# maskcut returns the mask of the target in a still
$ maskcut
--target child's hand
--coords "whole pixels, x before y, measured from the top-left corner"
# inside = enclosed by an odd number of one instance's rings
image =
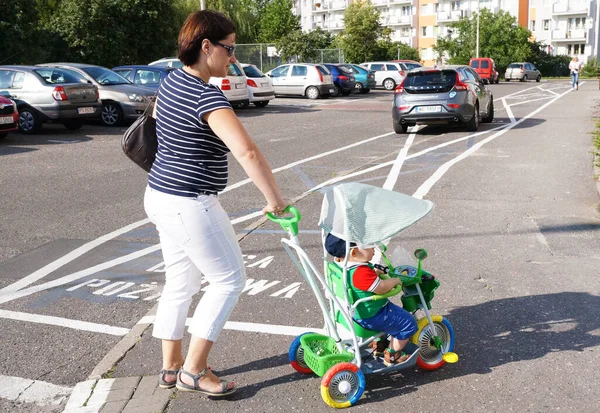
[[[374,270],[377,275],[381,275],[386,273],[385,272],[379,269],[375,268]]]

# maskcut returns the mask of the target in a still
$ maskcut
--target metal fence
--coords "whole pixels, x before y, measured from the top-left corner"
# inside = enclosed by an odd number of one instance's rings
[[[266,72],[282,64],[297,62],[299,61],[297,56],[285,61],[278,55],[275,44],[237,44],[235,53],[236,58],[240,63],[255,64],[261,71]],[[343,63],[344,59],[341,49],[318,49],[316,58],[304,62],[307,63]]]

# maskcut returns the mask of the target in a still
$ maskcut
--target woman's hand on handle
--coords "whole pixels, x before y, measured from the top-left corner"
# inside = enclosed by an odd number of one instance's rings
[[[262,212],[265,214],[270,212],[276,215],[280,215],[285,208],[290,205],[290,203],[284,199],[282,198],[275,203],[269,203],[263,208]]]

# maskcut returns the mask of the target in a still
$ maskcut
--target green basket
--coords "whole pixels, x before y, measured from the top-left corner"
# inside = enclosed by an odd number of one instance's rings
[[[329,368],[339,363],[352,361],[355,357],[352,353],[345,351],[340,353],[334,339],[330,337],[318,334],[306,334],[300,337],[301,345],[304,351],[304,360],[308,367],[312,369],[314,373],[321,377],[323,377]]]

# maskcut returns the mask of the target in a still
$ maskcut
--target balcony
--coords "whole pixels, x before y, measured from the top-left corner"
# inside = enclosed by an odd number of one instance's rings
[[[413,4],[413,0],[389,0],[389,4],[391,5],[406,4]]]
[[[397,16],[393,15],[388,17],[388,18],[384,20],[383,24],[389,26],[403,26],[408,25],[408,26],[412,25],[413,16],[411,15],[407,15]]]
[[[438,23],[443,22],[449,22],[458,21],[461,17],[463,13],[461,10],[454,10],[452,11],[442,11],[437,13],[437,21]]]
[[[551,38],[553,42],[579,42],[586,41],[587,37],[587,30],[583,29],[573,29],[571,30],[553,30]]]
[[[389,1],[387,0],[371,0],[371,4],[375,7],[389,6]]]
[[[552,11],[553,15],[561,15],[565,16],[570,15],[588,15],[588,11],[589,9],[587,1],[575,0],[577,1],[569,1],[565,3],[554,3]]]

